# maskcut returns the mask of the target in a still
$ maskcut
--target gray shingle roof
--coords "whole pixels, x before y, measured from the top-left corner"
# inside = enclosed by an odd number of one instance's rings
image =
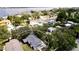
[[[35,48],[40,46],[41,48],[44,44],[45,45],[40,39],[33,34],[30,34],[29,36],[24,39],[23,40],[24,43],[28,42],[32,47],[36,47]]]

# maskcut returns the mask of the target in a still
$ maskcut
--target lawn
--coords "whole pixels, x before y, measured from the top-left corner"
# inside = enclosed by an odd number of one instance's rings
[[[24,51],[33,51],[31,47],[30,47],[26,44],[22,44],[22,47]]]

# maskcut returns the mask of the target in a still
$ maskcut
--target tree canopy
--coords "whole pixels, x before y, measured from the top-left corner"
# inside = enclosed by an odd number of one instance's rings
[[[15,26],[22,25],[20,24],[24,22],[24,18],[25,16],[20,17],[14,16],[8,16],[8,18],[7,19],[11,21],[11,23]]]
[[[1,43],[10,37],[10,33],[8,31],[6,26],[0,26],[0,43]]]
[[[22,27],[18,29],[12,31],[12,38],[20,40],[26,38],[26,37],[30,32],[29,28],[27,27]]]
[[[69,8],[67,9],[60,10],[62,9],[60,9],[58,14],[57,21],[62,21],[60,22],[65,21],[72,21],[78,23],[79,23],[79,11],[76,10],[78,9]]]
[[[51,33],[51,36],[50,34],[46,34],[46,31],[42,30],[43,28],[44,30],[44,27],[40,29],[38,26],[38,29],[34,30],[35,35],[41,39],[47,46],[48,47],[47,50],[54,50],[61,51],[66,50],[64,51],[68,50],[72,50],[75,46],[76,48],[76,42],[75,44],[76,38],[75,31],[71,30],[73,29],[65,28],[59,29],[54,32]]]

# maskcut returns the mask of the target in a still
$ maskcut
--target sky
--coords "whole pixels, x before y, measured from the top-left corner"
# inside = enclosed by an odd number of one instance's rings
[[[74,6],[75,7],[79,7],[79,0],[0,0],[0,6],[2,7],[6,7],[4,6],[9,7],[15,7],[13,6],[20,7],[70,7]]]
[[[36,8],[29,7],[19,8],[21,7],[17,8],[18,7],[14,8],[15,7],[11,8],[13,7],[9,8],[5,7],[7,8],[0,8],[0,15],[1,17],[11,15],[18,14],[24,12],[28,12],[32,10],[36,11],[43,10],[49,10],[54,8],[45,8],[47,7],[40,8],[42,7],[38,8],[40,7]]]

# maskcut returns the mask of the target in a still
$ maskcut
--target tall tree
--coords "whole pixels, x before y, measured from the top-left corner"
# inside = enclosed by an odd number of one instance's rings
[[[59,12],[57,17],[57,21],[61,21],[62,22],[66,21],[67,15],[66,16],[66,11],[64,10],[60,10],[60,12]]]
[[[10,37],[10,33],[8,31],[6,26],[0,26],[0,43],[4,43],[2,42],[4,41]]]

